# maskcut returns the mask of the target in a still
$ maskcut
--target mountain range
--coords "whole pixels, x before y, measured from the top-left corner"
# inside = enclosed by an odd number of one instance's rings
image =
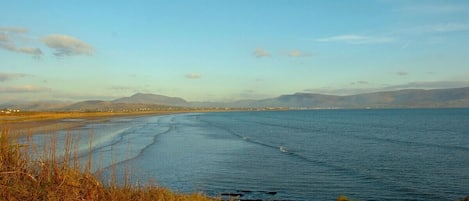
[[[350,108],[446,108],[469,107],[469,87],[463,88],[439,89],[426,90],[418,89],[378,92],[344,96],[331,95],[308,93],[298,93],[287,95],[283,95],[273,98],[257,100],[243,100],[231,102],[190,102],[178,97],[170,97],[161,95],[138,93],[131,96],[117,99],[110,101],[93,100],[74,103],[61,103],[39,102],[18,105],[12,104],[6,104],[0,105],[0,108],[19,108],[23,110],[34,110],[38,111],[45,110],[74,111],[113,111],[158,110],[178,107],[205,108],[272,108],[313,109]]]

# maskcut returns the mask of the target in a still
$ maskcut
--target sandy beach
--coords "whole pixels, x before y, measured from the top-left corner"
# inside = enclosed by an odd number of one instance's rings
[[[154,111],[150,112],[137,112],[121,113],[99,112],[25,112],[13,114],[6,114],[0,115],[0,130],[9,130],[11,134],[20,135],[31,135],[31,134],[48,132],[53,133],[54,131],[70,129],[76,128],[90,123],[97,122],[106,121],[112,118],[121,117],[156,115],[161,115],[179,113],[189,111]]]

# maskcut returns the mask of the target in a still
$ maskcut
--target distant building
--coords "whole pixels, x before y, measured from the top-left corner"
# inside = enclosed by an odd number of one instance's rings
[[[19,109],[15,109],[5,108],[6,109],[1,109],[0,112],[0,114],[8,114],[15,113],[19,113],[20,111]]]

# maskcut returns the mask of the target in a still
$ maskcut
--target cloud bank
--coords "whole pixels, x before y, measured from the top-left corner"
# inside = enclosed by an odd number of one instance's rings
[[[94,48],[90,45],[76,38],[67,35],[57,34],[53,34],[45,37],[42,40],[46,46],[47,45],[50,48],[54,49],[55,51],[54,55],[58,57],[68,56],[81,55],[93,55],[94,51]]]

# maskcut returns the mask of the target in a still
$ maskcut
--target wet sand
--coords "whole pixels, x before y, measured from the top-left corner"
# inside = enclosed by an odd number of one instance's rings
[[[37,133],[53,133],[59,130],[73,129],[90,123],[106,121],[113,118],[122,117],[157,115],[173,114],[176,113],[191,112],[189,111],[155,111],[151,112],[141,112],[119,113],[90,113],[68,112],[63,112],[59,113],[53,112],[37,112],[0,115],[0,130],[8,130],[10,134],[21,135],[29,135]]]

